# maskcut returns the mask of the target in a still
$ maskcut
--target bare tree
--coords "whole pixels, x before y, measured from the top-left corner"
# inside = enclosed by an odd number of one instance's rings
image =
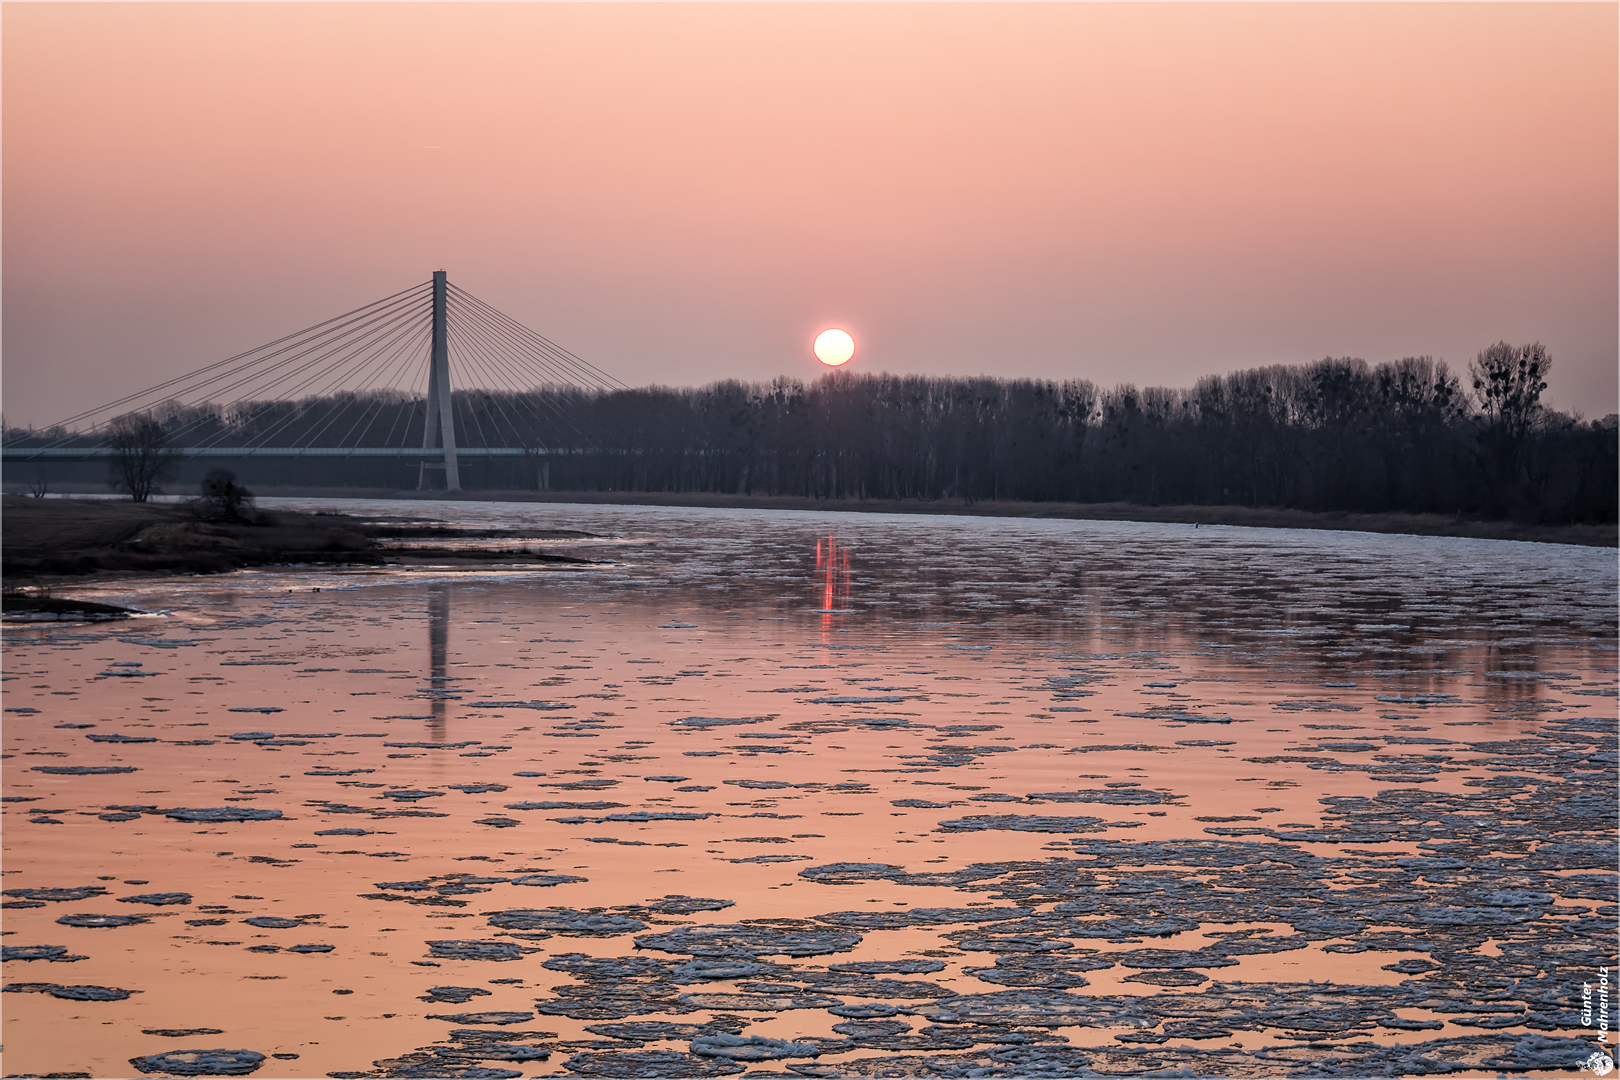
[[[1526,472],[1532,436],[1545,417],[1539,396],[1547,387],[1546,377],[1551,367],[1551,359],[1540,343],[1517,347],[1501,342],[1482,350],[1469,368],[1472,387],[1478,407],[1479,445],[1489,491],[1486,496],[1500,508]]]
[[[167,446],[167,432],[164,426],[149,415],[136,413],[115,418],[109,426],[108,444],[114,452],[110,468],[110,484],[116,490],[128,493],[134,502],[144,502],[159,491],[158,484],[171,472],[174,456]]]

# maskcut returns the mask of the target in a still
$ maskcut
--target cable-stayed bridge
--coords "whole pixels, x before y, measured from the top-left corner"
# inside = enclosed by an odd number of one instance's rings
[[[571,452],[588,442],[571,415],[582,396],[625,388],[618,380],[449,282],[445,271],[436,271],[431,280],[224,360],[64,419],[42,431],[7,431],[0,452],[6,465],[110,459],[129,453],[129,432],[143,423],[167,458],[264,459],[268,458],[399,459],[418,464],[418,485],[460,489],[463,459],[528,458]]]

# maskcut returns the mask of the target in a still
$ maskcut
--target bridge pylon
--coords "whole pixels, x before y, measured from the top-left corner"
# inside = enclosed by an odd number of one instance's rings
[[[449,491],[460,491],[448,358],[447,272],[439,269],[432,274],[431,335],[427,404],[422,445],[424,449],[442,448],[442,463],[424,462],[419,471],[419,490],[424,487],[428,471],[442,469],[445,475],[445,488]]]

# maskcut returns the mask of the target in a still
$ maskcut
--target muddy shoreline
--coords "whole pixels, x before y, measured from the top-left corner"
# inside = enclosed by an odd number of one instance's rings
[[[586,539],[584,534],[551,531],[511,537],[514,546],[473,550],[432,546],[432,540],[505,539],[505,533],[441,527],[421,522],[370,522],[339,514],[257,510],[248,521],[202,517],[192,505],[96,499],[33,499],[5,496],[0,526],[7,613],[59,612],[66,601],[38,595],[38,589],[152,575],[217,573],[252,567],[292,565],[411,566],[483,567],[505,564],[589,565],[592,561],[564,554],[535,552],[520,545],[527,539]],[[415,540],[409,547],[390,547],[384,540]]]

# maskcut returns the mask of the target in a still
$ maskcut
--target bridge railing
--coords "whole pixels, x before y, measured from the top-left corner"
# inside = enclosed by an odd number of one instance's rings
[[[382,458],[429,459],[441,457],[440,448],[381,447],[338,448],[333,447],[179,447],[165,452],[165,456],[177,458],[287,458],[310,457],[335,458]],[[0,447],[0,460],[15,462],[42,460],[82,460],[117,457],[120,451],[104,446],[80,447]],[[580,455],[598,452],[582,448],[464,447],[457,452],[464,457],[506,457]]]

